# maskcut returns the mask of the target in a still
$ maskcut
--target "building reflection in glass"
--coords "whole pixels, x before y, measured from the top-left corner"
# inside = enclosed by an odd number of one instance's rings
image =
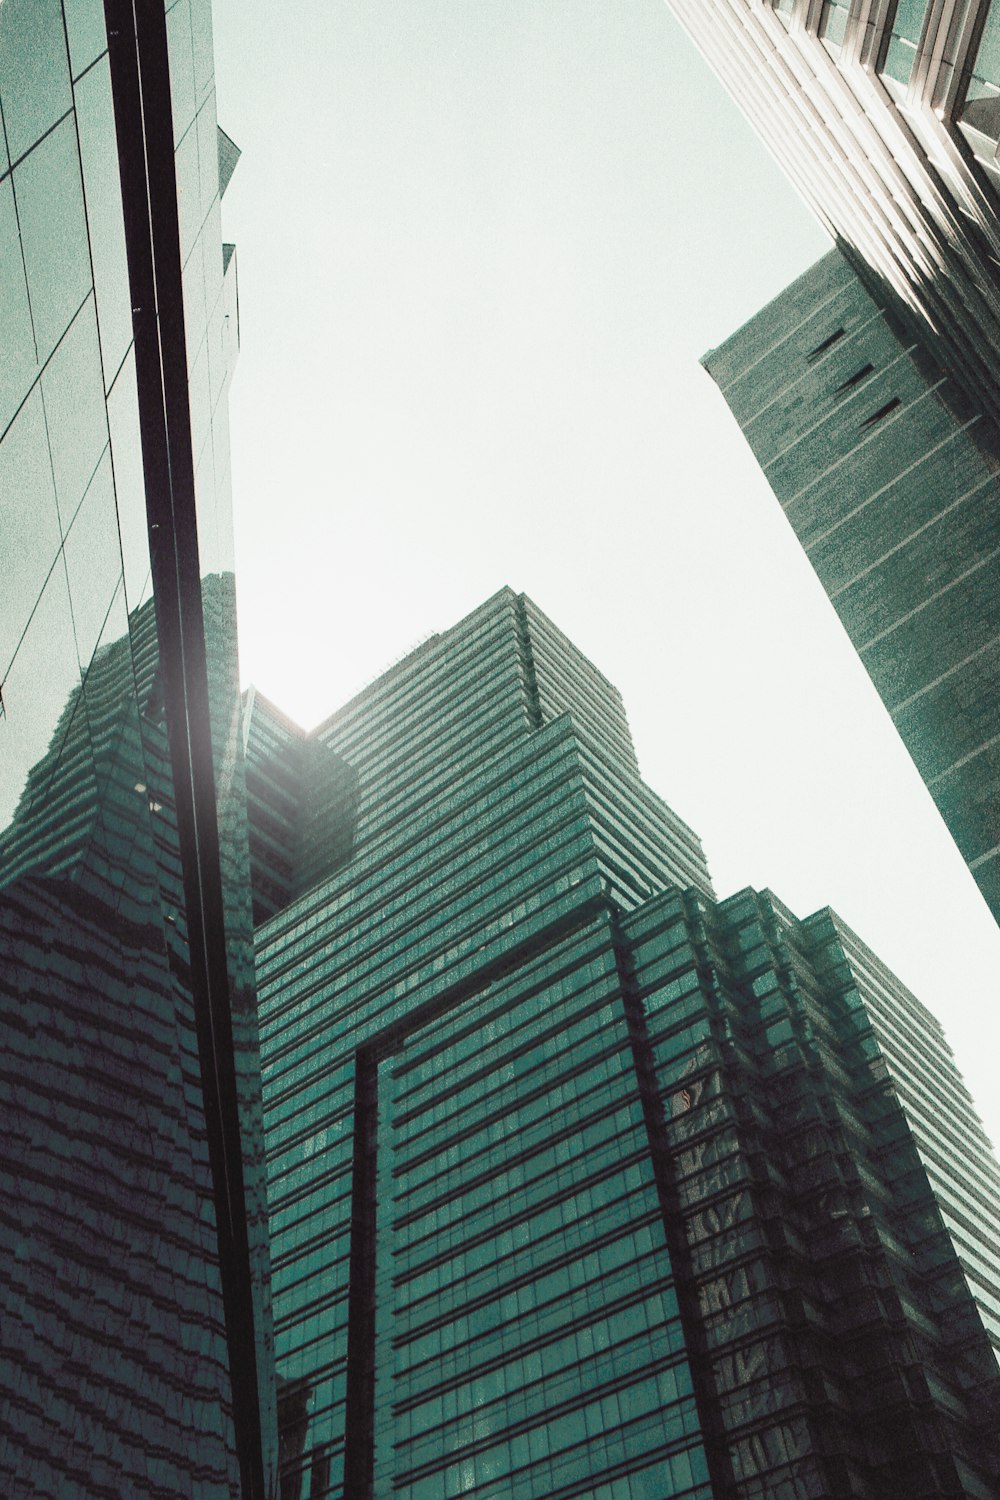
[[[232,1434],[230,1379],[185,912],[154,610],[151,599],[130,615],[112,614],[126,628],[97,649],[82,684],[67,696],[45,752],[32,768],[0,844],[0,994],[5,1032],[0,1110],[6,1144],[5,1169],[4,1387],[19,1454],[8,1452],[5,1472],[30,1476],[38,1493],[111,1493],[218,1490],[236,1494],[239,1480]],[[215,703],[225,702],[226,630],[232,620],[233,580],[229,574],[205,580],[205,615]],[[239,827],[239,800],[219,787],[224,869],[243,878],[230,903],[245,903],[246,843],[225,833]],[[231,988],[238,1069],[253,1014],[251,975],[239,942],[234,942]],[[218,739],[228,736],[230,716],[220,713]],[[262,1225],[264,1204],[250,1202]],[[253,1097],[252,1069],[243,1104]]]

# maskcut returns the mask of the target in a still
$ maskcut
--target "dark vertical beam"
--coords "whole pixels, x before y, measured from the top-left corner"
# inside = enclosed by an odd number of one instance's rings
[[[720,1414],[720,1403],[712,1376],[696,1281],[685,1233],[672,1153],[668,1139],[645,1011],[634,970],[631,946],[621,927],[618,912],[610,911],[611,935],[652,1166],[685,1341],[688,1350],[693,1392],[703,1437],[713,1494],[717,1500],[736,1494],[734,1474]]]
[[[519,595],[515,601],[516,626],[518,641],[523,663],[529,722],[532,729],[537,730],[543,728],[543,720],[534,657],[534,652],[524,595]]]
[[[344,1500],[372,1500],[374,1472],[374,1392],[375,1290],[378,1057],[374,1047],[365,1047],[355,1057],[354,1141],[352,1183],[345,1431]]]
[[[167,37],[163,0],[104,0],[128,260],[151,565],[183,875],[191,969],[210,1164],[212,1172],[237,1452],[245,1500],[265,1500],[252,1281],[243,1175],[243,1147],[237,1095],[213,763],[195,498]]]

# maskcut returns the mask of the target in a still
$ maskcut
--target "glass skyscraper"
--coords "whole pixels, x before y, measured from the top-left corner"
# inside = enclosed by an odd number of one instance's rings
[[[237,153],[216,124],[209,0],[136,7],[118,0],[6,0],[0,7],[0,779],[0,1120],[4,1139],[0,1381],[0,1490],[9,1497],[270,1496],[276,1464],[276,1412],[270,1331],[260,1101],[228,485],[226,394],[237,347],[235,255],[221,238],[220,193]]]
[[[425,643],[309,735],[255,696],[246,729],[281,1437],[281,1500],[329,1497],[721,1497],[993,1495],[1000,1471],[992,1420],[1000,1379],[983,1318],[996,1330],[997,1239],[978,1212],[1000,1176],[937,1024],[829,911],[800,923],[768,892],[715,901],[697,837],[641,782],[619,694],[528,599],[505,589],[451,630]]]

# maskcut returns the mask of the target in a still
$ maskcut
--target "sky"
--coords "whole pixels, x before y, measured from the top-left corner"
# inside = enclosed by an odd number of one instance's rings
[[[448,628],[504,584],[528,593],[623,692],[644,777],[702,837],[719,895],[767,885],[801,916],[830,904],[941,1019],[994,1142],[1000,1140],[1000,1108],[992,1064],[1000,1041],[1000,934],[753,457],[700,360],[830,248],[827,240],[660,0],[214,0],[218,120],[244,152],[223,203],[224,236],[238,244],[241,352],[230,396],[242,675],[308,729],[430,633]]]

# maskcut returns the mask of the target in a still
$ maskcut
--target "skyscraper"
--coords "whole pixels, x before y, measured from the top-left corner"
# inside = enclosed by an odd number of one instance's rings
[[[1000,418],[1000,281],[997,274],[1000,245],[998,141],[1000,137],[1000,6],[993,0],[732,0],[666,0],[875,297],[890,300],[901,319],[995,422]]]
[[[925,350],[899,327],[889,305],[872,297],[839,253],[830,253],[703,361],[728,402],[995,916],[1000,920],[1000,596],[998,589],[1000,449],[984,431],[991,424]]]
[[[209,0],[178,0],[168,8],[9,0],[0,7],[0,518],[4,575],[0,595],[0,988],[5,1043],[0,1075],[4,1160],[0,1485],[5,1495],[43,1497],[206,1494],[263,1498],[272,1489],[276,1442],[257,1051],[229,510],[225,396],[237,346],[234,252],[221,244],[220,189],[236,150],[216,127]]]
[[[1000,1392],[997,1364],[973,1292],[997,1334],[996,1166],[936,1023],[829,911],[800,923],[766,892],[715,902],[698,839],[641,781],[619,694],[530,601],[506,588],[451,630],[429,640],[308,736],[257,696],[246,726],[278,1370],[281,1380],[282,1500],[339,1496],[593,1496],[990,1495],[1000,1477],[990,1411]]]
[[[1000,543],[994,501],[1000,457],[1000,164],[1000,5],[994,0],[667,0],[843,252],[816,267],[705,360],[737,416],[994,914],[1000,918],[1000,816],[997,797],[996,564]]]

